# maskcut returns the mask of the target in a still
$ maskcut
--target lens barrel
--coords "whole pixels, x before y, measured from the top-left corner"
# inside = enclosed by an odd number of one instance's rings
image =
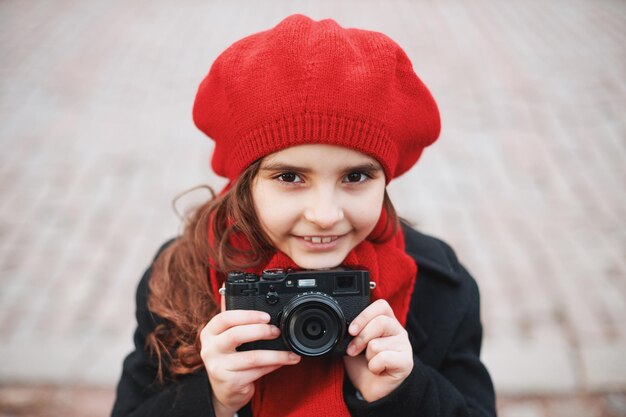
[[[337,302],[331,297],[322,293],[311,292],[303,294],[292,299],[284,308],[281,315],[280,326],[284,341],[293,351],[303,356],[320,356],[330,352],[344,337],[346,330],[346,323],[344,315]]]

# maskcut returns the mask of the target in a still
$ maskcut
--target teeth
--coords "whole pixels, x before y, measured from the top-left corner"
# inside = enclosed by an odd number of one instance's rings
[[[337,238],[333,236],[333,237],[307,236],[303,236],[304,240],[317,244],[324,243],[329,243],[335,240]]]

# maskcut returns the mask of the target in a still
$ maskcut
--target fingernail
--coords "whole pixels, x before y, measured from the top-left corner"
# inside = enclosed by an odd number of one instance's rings
[[[347,350],[347,354],[351,356],[355,353],[355,348],[356,350],[355,346],[351,344],[351,345],[348,346]]]
[[[280,330],[279,328],[275,326],[271,326],[271,332],[273,335],[278,336],[280,334]]]
[[[289,353],[289,360],[291,361],[295,361],[300,359],[300,356],[296,355],[298,354],[293,353]]]
[[[355,335],[357,333],[358,329],[358,325],[356,323],[352,323],[349,327],[349,333],[352,333],[350,334]]]
[[[262,321],[269,322],[271,318],[269,314],[267,313],[261,313],[260,318]]]

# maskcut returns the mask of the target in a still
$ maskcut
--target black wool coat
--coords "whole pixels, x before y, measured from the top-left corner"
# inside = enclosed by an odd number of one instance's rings
[[[405,381],[394,391],[385,397],[371,403],[359,399],[354,388],[346,376],[344,385],[344,399],[352,416],[361,417],[418,416],[422,417],[467,416],[495,416],[495,393],[489,374],[479,357],[482,338],[478,287],[474,279],[458,261],[452,249],[444,242],[404,226],[407,253],[414,258],[418,266],[418,273],[406,325],[414,353],[414,368]],[[112,417],[166,416],[175,417],[214,416],[209,379],[204,369],[163,385],[156,382],[157,361],[145,349],[146,336],[163,320],[149,312],[147,306],[148,290],[151,268],[147,269],[138,286],[136,315],[137,327],[134,337],[135,349],[124,360],[121,378],[119,382]],[[239,411],[239,417],[251,416],[249,405]]]

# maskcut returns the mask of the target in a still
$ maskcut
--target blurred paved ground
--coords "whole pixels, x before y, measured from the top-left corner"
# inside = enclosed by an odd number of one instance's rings
[[[289,13],[302,12],[314,18],[333,17],[341,24],[386,32],[408,52],[416,70],[440,103],[443,121],[442,139],[426,152],[417,167],[389,187],[401,215],[416,222],[421,229],[449,241],[481,284],[485,330],[484,357],[497,385],[501,415],[506,417],[581,416],[626,416],[626,192],[626,2],[605,0],[505,1],[268,1],[261,3],[238,1],[80,1],[0,2],[0,416],[53,414],[107,416],[123,358],[132,346],[134,288],[159,244],[179,231],[179,222],[170,209],[172,196],[199,183],[224,184],[209,172],[210,144],[193,126],[189,112],[197,85],[218,53],[240,37],[272,26]],[[187,205],[207,196],[199,193]]]

